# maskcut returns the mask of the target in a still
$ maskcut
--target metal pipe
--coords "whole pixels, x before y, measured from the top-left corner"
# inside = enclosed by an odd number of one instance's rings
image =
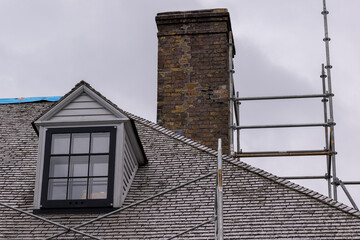
[[[234,101],[232,100],[235,96],[234,93],[233,68],[233,61],[232,63],[233,51],[232,33],[230,30],[229,35],[229,47],[228,51],[229,55],[228,58],[229,82],[229,98],[230,107],[229,126],[232,126],[234,121],[233,118],[234,105]],[[229,128],[229,135],[230,151],[230,155],[234,155],[234,133],[233,129]]]
[[[215,172],[211,172],[207,174],[191,180],[187,182],[164,191],[151,196],[121,208],[115,210],[111,212],[101,216],[99,216],[91,220],[85,222],[79,225],[77,225],[71,228],[71,230],[82,227],[89,224],[107,217],[111,215],[115,214],[132,207],[140,204],[149,200],[153,199],[157,197],[165,194],[183,187],[197,181],[210,176],[218,172],[216,172],[215,170]],[[67,232],[68,231],[63,231],[46,239],[46,240],[54,238],[59,236]]]
[[[329,155],[334,154],[328,151],[320,150],[300,150],[298,151],[267,151],[249,152],[245,152],[237,153],[236,152],[235,157],[245,157],[249,158],[254,157],[274,157],[293,156],[312,156],[325,155]]]
[[[174,236],[167,239],[168,240],[170,240],[180,236],[197,228],[207,224],[208,223],[209,223],[215,220],[213,217],[212,219],[210,219],[193,227],[186,230]]]
[[[338,180],[339,183],[346,195],[354,208],[354,209],[359,210],[356,204],[350,194],[345,186],[341,180]]]
[[[331,68],[332,68],[330,60],[329,42],[330,40],[328,33],[328,26],[327,15],[330,13],[327,11],[326,4],[326,0],[323,0],[323,9],[322,13],[324,21],[324,28],[325,38],[323,39],[325,43],[326,57],[326,65],[328,85],[328,93],[332,94],[331,73]],[[331,151],[335,151],[335,139],[334,128],[332,125],[330,128],[330,145]],[[332,96],[330,94],[329,98],[329,104],[330,122],[334,122],[333,107],[333,103]],[[333,182],[335,178],[336,180],[336,162],[335,155],[331,155],[331,160],[333,175]],[[333,184],[333,190],[334,200],[337,200],[337,184]]]
[[[287,99],[294,99],[313,98],[327,98],[331,96],[330,94],[311,94],[309,95],[296,95],[278,96],[269,96],[255,97],[251,97],[235,98],[234,101],[245,101],[262,100],[268,100]]]
[[[218,227],[217,225],[218,233],[216,239],[217,240],[223,240],[223,188],[222,169],[222,148],[221,139],[218,139],[218,149],[217,168],[217,217],[217,221]]]
[[[300,180],[313,179],[325,179],[329,178],[325,175],[323,176],[292,176],[280,177],[286,179],[291,179],[296,180],[296,179]]]
[[[343,181],[342,183],[346,185],[356,185],[360,184],[360,181]]]
[[[302,127],[326,127],[332,125],[332,123],[312,123],[308,124],[288,124],[270,125],[258,125],[240,126],[233,126],[234,129],[252,129],[269,128],[285,128]]]
[[[325,78],[327,77],[325,73],[325,71],[324,64],[322,64],[321,76],[320,76],[322,80],[322,84],[323,94],[326,94],[326,85]],[[328,123],[328,119],[327,106],[328,99],[326,99],[325,96],[322,100],[323,104],[324,114],[324,122],[327,123]],[[329,154],[326,158],[327,171],[327,175],[330,176],[331,174],[331,157]],[[329,144],[328,127],[326,127],[324,128],[325,134],[325,149],[329,149]],[[332,198],[332,192],[331,181],[331,177],[327,178],[328,186],[328,194],[329,198]]]
[[[236,152],[241,152],[240,143],[240,129],[236,129],[237,133],[237,147]],[[236,103],[237,111],[237,126],[241,125],[240,124],[240,111],[239,107],[241,103],[239,102]],[[237,98],[239,98],[239,92],[237,92]]]
[[[14,207],[11,206],[3,203],[0,203],[1,206],[11,209],[15,211],[17,211],[27,215],[38,219],[43,221],[57,226],[63,228],[67,230],[65,233],[72,231],[85,236],[89,237],[89,238],[101,240],[101,239],[90,235],[78,230],[73,229],[75,228],[68,227],[64,225],[58,223],[42,217],[36,215],[25,211],[21,209]]]
[[[214,217],[215,223],[214,221],[215,225],[214,227],[215,231],[215,238],[213,239],[216,239],[218,235],[218,217],[217,219],[218,213],[218,179],[219,181],[218,176],[218,170],[217,172],[216,177],[215,188],[215,192],[214,196],[215,194],[214,205]]]

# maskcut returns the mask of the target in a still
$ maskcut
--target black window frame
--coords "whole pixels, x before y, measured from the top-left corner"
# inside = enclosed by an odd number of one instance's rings
[[[51,128],[47,129],[46,133],[45,142],[44,163],[42,184],[41,197],[41,208],[43,209],[74,208],[109,207],[113,207],[114,180],[115,158],[116,134],[116,127],[112,126],[106,126],[102,127],[82,127],[60,128]],[[87,199],[65,200],[48,200],[48,189],[50,164],[52,137],[53,134],[82,133],[95,133],[98,132],[109,132],[110,134],[109,152],[108,171],[108,177],[107,194],[106,199]],[[69,158],[73,155],[69,151]],[[88,153],[89,157],[95,154]],[[68,180],[72,177],[67,176]],[[86,177],[89,179],[89,175]],[[71,142],[70,145],[71,148]]]

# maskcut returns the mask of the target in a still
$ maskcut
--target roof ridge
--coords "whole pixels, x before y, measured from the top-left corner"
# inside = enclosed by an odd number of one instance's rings
[[[254,167],[231,156],[224,154],[223,153],[222,158],[228,162],[258,175],[288,188],[296,191],[332,207],[349,214],[354,216],[360,219],[360,211],[353,208],[343,203],[339,202],[320,193],[275,175],[259,168]],[[213,149],[199,143],[191,139],[178,134],[157,124],[128,112],[122,110],[128,117],[157,131],[191,146],[215,156],[217,156],[217,151]]]

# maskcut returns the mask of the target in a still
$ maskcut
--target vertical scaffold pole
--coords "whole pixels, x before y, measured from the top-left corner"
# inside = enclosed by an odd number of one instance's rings
[[[331,178],[331,155],[327,155],[326,158],[327,174],[328,190],[328,194],[329,198],[332,198]],[[327,76],[325,73],[325,71],[324,64],[322,64],[321,76],[320,76],[322,80],[322,85],[323,93],[324,95],[328,93],[326,89],[326,82],[325,80]],[[325,97],[322,99],[324,111],[324,123],[328,123],[328,116],[327,105],[328,99]],[[324,129],[325,129],[325,145],[326,151],[329,151],[329,133],[327,125]]]
[[[240,129],[236,129],[237,135],[237,147],[236,152],[241,152],[240,145]],[[240,102],[236,102],[237,114],[237,120],[238,118],[237,126],[240,126],[240,114],[239,110],[240,110],[239,108]],[[237,92],[236,97],[239,98],[239,92]]]
[[[216,230],[217,228],[217,233],[216,240],[223,240],[223,189],[222,170],[222,147],[221,139],[218,139],[218,149],[217,168],[217,193],[216,191],[217,199],[216,209],[217,215],[217,225]]]
[[[229,53],[228,59],[228,63],[229,83],[229,103],[230,107],[229,118],[229,133],[230,155],[234,155],[234,132],[232,127],[234,123],[234,119],[233,121],[234,115],[233,116],[234,108],[234,96],[235,98],[234,91],[234,87],[233,72],[234,74],[233,65],[233,48],[232,33],[230,30],[229,35],[229,44],[228,55]]]
[[[336,181],[337,177],[336,174],[335,143],[334,125],[333,106],[332,95],[331,74],[331,70],[332,66],[331,65],[330,60],[329,41],[331,40],[328,35],[328,28],[327,15],[330,13],[327,11],[326,4],[326,0],[323,0],[323,11],[321,12],[323,16],[324,20],[324,26],[325,38],[322,40],[325,42],[326,58],[326,65],[325,67],[327,71],[328,89],[328,93],[330,94],[329,99],[329,113],[330,117],[329,122],[331,124],[330,129],[330,142],[331,160],[332,170],[333,188],[333,192],[334,200],[338,201],[337,200],[337,185]]]

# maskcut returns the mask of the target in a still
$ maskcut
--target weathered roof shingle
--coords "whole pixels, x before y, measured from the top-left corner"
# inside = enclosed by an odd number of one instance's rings
[[[360,239],[360,212],[310,190],[239,161],[224,154],[224,225],[225,239]],[[215,173],[190,184],[160,195],[105,218],[80,228],[79,230],[103,239],[165,239],[214,217]],[[216,165],[216,151],[161,127],[149,121],[122,111],[134,120],[149,163],[139,168],[124,204],[126,206],[215,171]],[[31,212],[33,205],[33,195],[37,155],[37,136],[30,124],[52,104],[47,102],[8,104],[0,105],[0,184],[1,202]],[[61,228],[2,206],[0,206],[0,239],[43,239],[63,231]],[[41,216],[67,226],[75,226],[102,214],[46,214]],[[214,223],[209,223],[184,235],[178,239],[214,239]],[[86,237],[70,232],[56,239],[81,239]]]

